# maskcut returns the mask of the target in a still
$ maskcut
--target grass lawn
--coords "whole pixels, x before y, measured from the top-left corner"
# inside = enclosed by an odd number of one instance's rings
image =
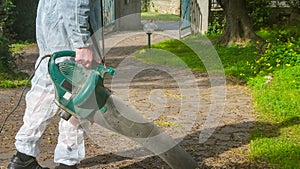
[[[141,14],[142,20],[149,20],[153,19],[155,21],[178,21],[180,20],[180,16],[179,15],[171,14],[163,14],[152,12],[144,12]]]
[[[294,67],[288,68],[274,72],[272,81],[266,84],[266,78],[262,77],[257,77],[251,82],[253,94],[257,109],[259,110],[259,115],[257,119],[261,122],[271,124],[272,128],[267,128],[263,125],[257,126],[257,130],[253,131],[250,148],[252,160],[258,162],[265,162],[278,165],[278,168],[298,168],[300,165],[300,66],[296,66]]]
[[[211,61],[209,57],[214,57],[216,62],[220,62],[222,65],[227,76],[233,76],[241,78],[245,77],[241,74],[245,74],[249,70],[246,66],[247,61],[253,60],[259,57],[254,53],[258,50],[253,46],[244,47],[236,46],[226,47],[217,45],[213,46],[212,44],[204,44],[194,47],[192,51],[191,46],[199,45],[196,43],[188,43],[194,40],[197,41],[201,41],[202,38],[205,43],[209,41],[206,37],[202,37],[198,35],[184,38],[180,40],[173,39],[164,41],[159,43],[153,44],[151,48],[156,50],[160,49],[160,52],[164,51],[164,53],[169,52],[176,56],[186,63],[191,70],[197,70],[203,72],[207,70],[206,64],[202,64],[208,62],[207,60]],[[162,57],[162,53],[151,51],[151,53],[147,53],[145,48],[134,57],[142,61],[147,63],[162,64],[169,64],[169,66],[174,66],[176,62],[176,58],[172,56],[173,60],[166,56]]]

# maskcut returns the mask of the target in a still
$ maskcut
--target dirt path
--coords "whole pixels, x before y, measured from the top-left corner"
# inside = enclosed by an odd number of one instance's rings
[[[256,123],[252,116],[252,111],[251,96],[247,94],[247,87],[235,84],[227,84],[226,89],[226,97],[224,111],[209,138],[199,143],[199,135],[210,129],[204,128],[207,114],[213,102],[211,98],[213,88],[210,85],[209,77],[205,73],[193,72],[198,81],[196,83],[199,88],[201,102],[199,111],[192,106],[190,112],[197,111],[191,123],[186,125],[190,127],[182,135],[178,134],[182,125],[176,125],[177,119],[172,123],[172,117],[174,117],[180,108],[179,102],[181,98],[176,83],[168,74],[156,69],[154,69],[140,72],[130,84],[127,100],[142,113],[150,118],[156,119],[157,124],[171,133],[181,138],[181,144],[197,161],[200,168],[244,168],[253,167],[255,164],[250,164],[247,155],[249,144],[249,131],[253,129]],[[128,152],[135,148],[139,150],[132,142],[119,140],[115,140],[115,135],[108,132],[106,137],[95,138],[102,144],[96,144],[95,140],[87,136],[86,143],[86,159],[80,164],[80,168],[169,168],[163,161],[156,157],[152,156],[137,157],[131,158]],[[113,67],[117,67],[122,61],[141,47],[147,44],[144,33],[137,33],[123,32],[114,34],[113,42],[114,40],[119,43],[110,43],[113,47],[107,55],[107,64]],[[19,128],[22,124],[22,117],[25,106],[23,101],[21,105],[14,114],[10,117],[0,138],[0,169],[5,168],[9,162],[11,157],[15,153],[14,142],[14,137]],[[37,157],[41,164],[54,168],[53,157],[53,152],[56,144],[57,134],[57,126],[59,117],[55,117],[47,129],[41,142],[41,154]],[[22,89],[0,89],[1,99],[0,105],[1,115],[1,125],[8,112],[16,103]],[[33,58],[37,57],[38,49],[33,49],[30,54],[31,58],[27,60],[32,72]],[[154,34],[152,41],[155,42],[170,38],[170,37]],[[135,60],[130,66],[143,64]],[[164,95],[164,100],[157,101],[160,95]],[[120,151],[127,151],[127,155],[120,155]],[[160,114],[155,114],[155,110],[160,110]],[[112,81],[108,77],[107,85]]]

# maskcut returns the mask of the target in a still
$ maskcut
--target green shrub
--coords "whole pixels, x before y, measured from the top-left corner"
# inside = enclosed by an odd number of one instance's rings
[[[142,0],[141,3],[141,11],[144,12],[148,12],[149,11],[151,6],[150,6],[151,4],[150,0]]]
[[[225,26],[226,21],[224,16],[223,12],[211,12],[210,17],[210,21],[209,21],[207,34],[208,36],[215,35],[220,36],[223,32],[223,30]]]
[[[299,32],[288,29],[278,29],[274,31],[269,30],[265,32],[263,30],[260,34],[267,36],[267,41],[264,53],[260,55],[257,59],[247,62],[246,64],[251,73],[247,75],[251,77],[262,75],[266,75],[280,69],[295,66],[300,64],[300,39]]]
[[[300,1],[298,0],[286,0],[287,4],[291,6],[293,8],[298,9],[300,5]]]

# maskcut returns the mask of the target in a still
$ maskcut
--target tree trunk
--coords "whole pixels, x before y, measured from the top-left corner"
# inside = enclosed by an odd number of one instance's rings
[[[223,34],[220,39],[220,43],[228,46],[234,43],[243,44],[241,43],[252,41],[250,40],[263,41],[263,39],[257,35],[256,34],[255,32],[246,8],[246,0],[223,0],[221,6],[222,4],[225,13],[226,21],[226,25]]]

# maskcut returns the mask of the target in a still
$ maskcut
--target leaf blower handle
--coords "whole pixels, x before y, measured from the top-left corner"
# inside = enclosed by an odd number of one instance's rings
[[[52,54],[51,61],[49,62],[56,62],[54,61],[58,58],[70,56],[70,57],[74,57],[75,59],[76,53],[75,51],[70,51],[66,50],[68,51],[62,51],[56,52]]]

